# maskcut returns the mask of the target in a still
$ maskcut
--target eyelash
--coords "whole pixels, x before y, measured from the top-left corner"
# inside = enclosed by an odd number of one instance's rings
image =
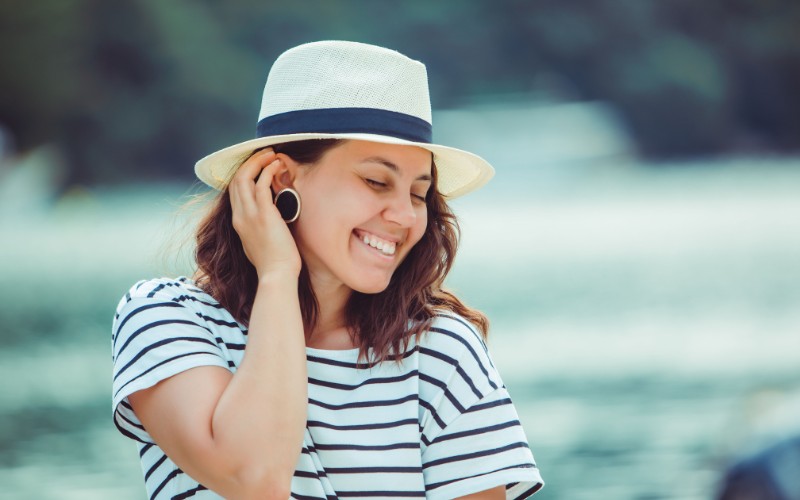
[[[373,179],[366,178],[365,180],[367,184],[377,189],[384,189],[388,187],[387,184]],[[426,202],[426,196],[422,196],[412,193],[412,196],[421,202]]]

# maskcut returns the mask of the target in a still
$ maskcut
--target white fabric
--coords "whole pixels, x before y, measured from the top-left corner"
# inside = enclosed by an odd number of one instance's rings
[[[434,325],[418,344],[410,345],[402,363],[388,362],[357,369],[358,350],[334,351],[307,349],[309,404],[304,444],[292,482],[292,495],[299,498],[386,498],[402,496],[448,499],[507,484],[507,498],[527,498],[543,484],[514,407],[481,338],[465,320],[448,313],[436,318]],[[114,379],[113,386],[114,421],[121,432],[138,442],[148,498],[221,498],[186,475],[156,446],[126,400],[129,395],[187,369],[199,366],[220,366],[235,372],[244,354],[246,331],[211,297],[195,287],[188,279],[156,279],[137,283],[119,303],[113,326]]]
[[[426,67],[421,62],[413,60],[393,50],[363,43],[339,41],[327,41],[300,45],[284,52],[275,62],[265,84],[259,120],[269,116],[292,111],[314,109],[341,108],[370,108],[387,110],[410,115],[432,123]]]

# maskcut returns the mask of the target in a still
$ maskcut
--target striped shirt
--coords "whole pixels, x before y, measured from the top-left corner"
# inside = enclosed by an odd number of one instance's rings
[[[435,317],[432,327],[416,342],[410,342],[401,363],[389,362],[358,366],[358,350],[323,350],[307,348],[308,410],[303,446],[291,484],[292,499],[371,498],[420,498],[449,499],[506,484],[507,498],[527,498],[543,485],[514,407],[480,336],[467,321],[450,312]],[[220,304],[186,278],[140,281],[120,300],[113,324],[113,417],[119,432],[137,442],[147,492],[150,499],[221,498],[191,478],[166,456],[145,430],[126,398],[171,376],[197,366],[220,366],[235,372],[244,355],[248,332]]]

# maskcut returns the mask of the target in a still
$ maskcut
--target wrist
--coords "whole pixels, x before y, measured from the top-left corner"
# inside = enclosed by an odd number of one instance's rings
[[[296,271],[283,268],[285,269],[275,269],[259,273],[258,276],[258,288],[269,288],[287,286],[292,287],[292,289],[296,291],[299,278],[299,271]]]

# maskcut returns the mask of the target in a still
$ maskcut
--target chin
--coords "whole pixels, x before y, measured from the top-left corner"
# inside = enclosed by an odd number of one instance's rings
[[[389,279],[363,280],[357,280],[357,282],[351,283],[350,288],[355,291],[364,294],[377,294],[386,290],[389,286],[391,277]]]
[[[387,289],[388,283],[380,285],[364,286],[350,287],[355,291],[359,292],[359,293],[371,295],[380,293]]]

